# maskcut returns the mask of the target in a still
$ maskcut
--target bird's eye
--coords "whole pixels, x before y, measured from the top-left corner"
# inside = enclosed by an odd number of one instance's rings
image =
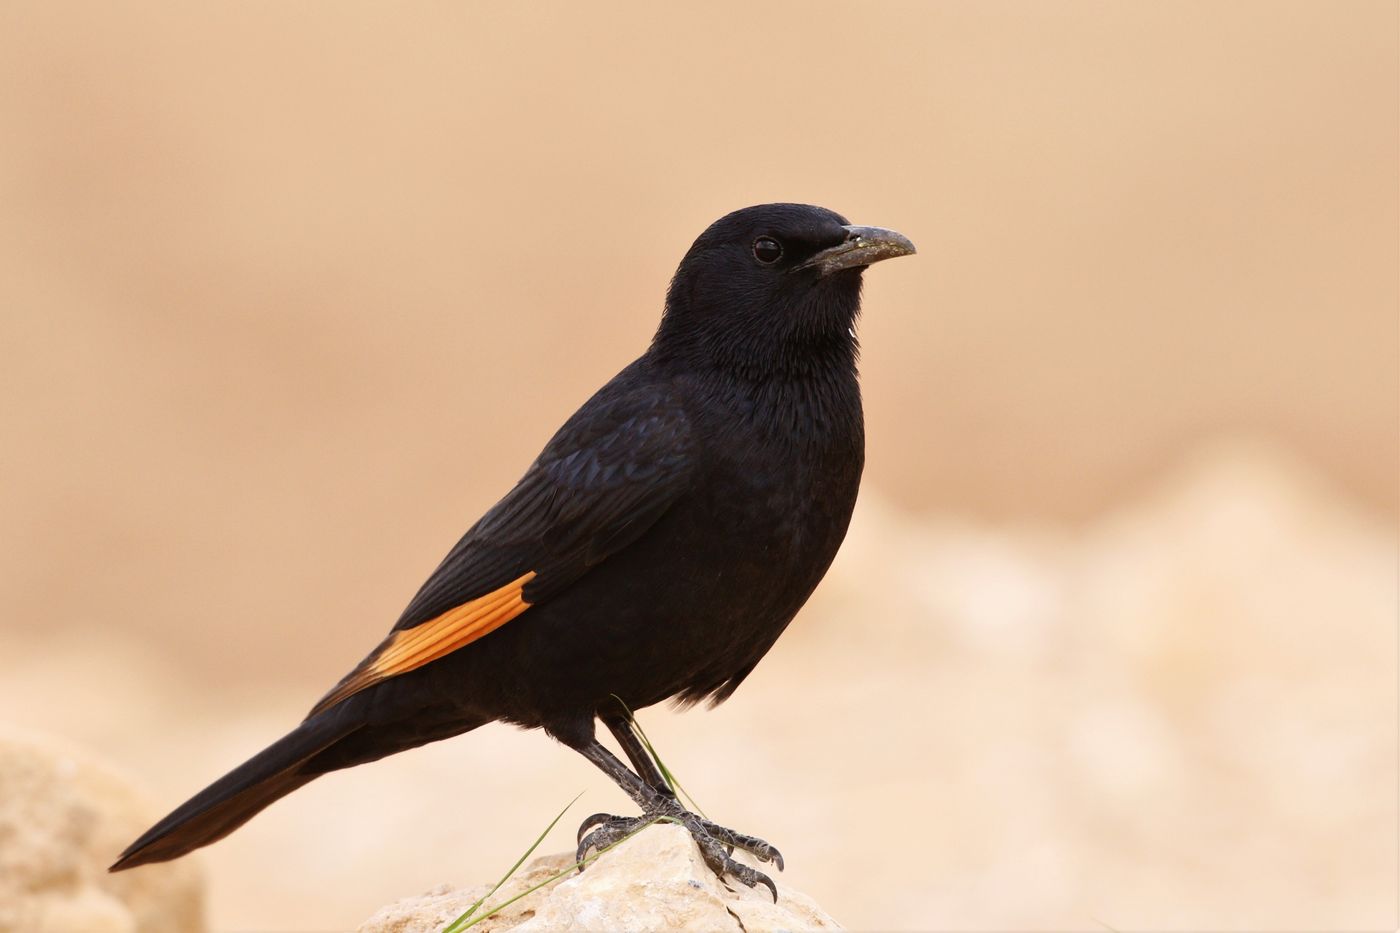
[[[766,236],[761,236],[753,243],[753,252],[756,259],[765,264],[771,264],[779,260],[783,254],[783,247],[776,239]]]

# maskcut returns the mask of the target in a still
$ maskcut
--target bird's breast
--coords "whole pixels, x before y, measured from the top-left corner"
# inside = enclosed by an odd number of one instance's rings
[[[852,377],[848,386],[783,385],[740,396],[722,409],[723,414],[706,425],[705,477],[698,485],[697,520],[711,525],[712,540],[724,543],[714,565],[749,582],[761,574],[771,587],[801,591],[803,600],[825,571],[844,537],[857,494],[864,461],[864,435],[858,390]]]

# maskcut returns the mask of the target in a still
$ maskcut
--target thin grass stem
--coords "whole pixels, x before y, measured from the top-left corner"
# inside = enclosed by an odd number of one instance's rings
[[[655,764],[674,795],[678,793],[683,796],[693,811],[708,819],[707,815],[680,783],[661,758],[633,712],[621,698],[613,693],[613,697],[625,711],[630,726]]]
[[[669,817],[657,816],[646,821],[615,842],[574,863],[568,867],[461,925],[456,925],[464,920],[477,905],[442,931],[442,933],[460,933],[498,913],[517,901],[540,889],[561,879],[595,860],[605,853],[629,840],[638,833],[657,822],[676,822]]]
[[[442,933],[460,933],[472,924],[461,925],[512,876],[537,848],[564,815],[583,794],[581,792],[563,808],[529,847],[493,887],[484,895],[475,902],[462,914],[445,927]]]

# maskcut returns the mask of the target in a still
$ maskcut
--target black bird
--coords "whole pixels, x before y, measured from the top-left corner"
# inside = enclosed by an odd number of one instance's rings
[[[602,769],[641,807],[642,817],[591,816],[580,826],[580,853],[605,846],[650,819],[665,815],[687,826],[714,872],[777,891],[769,877],[731,858],[735,846],[782,868],[779,852],[762,840],[726,829],[681,808],[632,730],[629,711],[672,699],[682,704],[727,699],[779,637],[826,572],[848,528],[865,457],[855,332],[864,267],[915,251],[909,239],[888,229],[854,226],[832,211],[808,205],[770,204],[735,211],[711,225],[686,253],[670,285],[659,329],[647,351],[598,391],[558,431],[514,488],[467,532],[427,580],[384,640],[322,699],[294,730],[181,805],[125,849],[111,871],[172,859],[224,837],[278,798],[325,774],[501,721],[543,730]],[[633,765],[630,770],[595,738],[595,718],[608,727]]]

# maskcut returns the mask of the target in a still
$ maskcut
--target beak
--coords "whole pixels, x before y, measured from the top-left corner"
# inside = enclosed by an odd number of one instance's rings
[[[847,233],[846,239],[841,243],[817,253],[801,264],[794,267],[793,271],[815,267],[823,277],[841,270],[866,266],[882,260],[916,253],[915,246],[908,238],[895,231],[877,227],[845,226]]]

